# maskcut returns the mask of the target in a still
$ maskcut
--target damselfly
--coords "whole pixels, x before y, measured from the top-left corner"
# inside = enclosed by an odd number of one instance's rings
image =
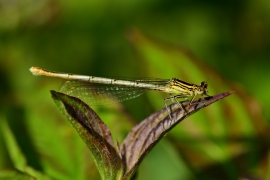
[[[183,98],[192,97],[189,104],[190,106],[196,95],[201,95],[208,96],[207,82],[204,81],[199,85],[188,83],[178,79],[174,78],[169,80],[148,78],[142,79],[118,79],[89,76],[55,72],[46,70],[38,67],[31,67],[30,70],[33,75],[40,75],[60,78],[68,80],[61,85],[60,91],[67,94],[87,101],[89,105],[101,105],[125,101],[137,97],[143,93],[148,90],[154,90],[169,93],[170,97],[163,100],[164,104],[168,111],[170,118],[171,116],[166,103],[167,100],[171,100],[172,102],[176,102],[182,109],[186,111],[183,107],[181,103],[176,99]]]

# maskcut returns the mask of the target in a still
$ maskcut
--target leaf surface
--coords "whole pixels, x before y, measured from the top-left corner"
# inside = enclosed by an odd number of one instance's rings
[[[149,117],[133,128],[124,141],[121,147],[124,159],[125,159],[127,168],[126,171],[125,178],[130,178],[135,172],[138,166],[142,160],[147,154],[162,137],[176,125],[187,117],[191,115],[201,109],[215,102],[232,94],[234,92],[228,92],[224,93],[218,94],[212,97],[206,97],[195,101],[189,106],[190,101],[186,101],[182,103],[184,110],[176,103],[169,106],[168,108],[171,109],[171,113],[172,119],[170,117],[166,108],[161,109],[161,110],[156,112],[149,116]]]
[[[97,166],[103,180],[104,179],[115,179],[121,175],[122,163],[121,159],[114,147],[114,146],[110,131],[107,127],[100,119],[97,115],[89,106],[79,99],[65,94],[54,91],[51,91],[52,96],[56,103],[58,107],[62,110],[63,114],[67,117],[70,122],[77,131],[92,153]]]

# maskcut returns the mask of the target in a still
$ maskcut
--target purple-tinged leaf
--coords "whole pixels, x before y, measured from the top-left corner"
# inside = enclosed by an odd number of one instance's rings
[[[86,144],[87,144],[93,155],[98,168],[103,179],[130,179],[136,171],[139,164],[156,143],[171,129],[188,116],[205,107],[233,93],[231,92],[224,93],[209,97],[203,98],[193,102],[191,106],[189,106],[189,101],[183,102],[182,105],[187,110],[183,110],[178,104],[173,104],[168,107],[170,109],[172,118],[171,119],[166,108],[163,109],[149,116],[149,117],[133,128],[123,143],[120,148],[121,152],[121,156],[120,157],[114,147],[112,138],[109,130],[106,126],[92,109],[82,101],[79,99],[59,92],[51,91],[53,98],[58,106],[68,118]]]
[[[51,91],[52,96],[55,101],[57,105],[62,111],[67,118],[77,131],[92,153],[102,179],[109,180],[114,180],[122,176],[123,163],[120,157],[114,147],[114,146],[110,131],[107,127],[101,120],[98,116],[89,106],[79,99],[65,94],[54,91]]]
[[[125,168],[126,166],[125,172],[124,179],[128,179],[133,176],[136,171],[138,166],[142,160],[147,154],[162,137],[171,129],[184,119],[192,114],[205,107],[219,100],[232,94],[234,92],[225,92],[227,93],[222,93],[211,97],[207,97],[199,99],[195,101],[189,106],[189,101],[182,102],[182,104],[186,111],[181,108],[178,104],[173,104],[167,107],[171,109],[171,113],[172,119],[170,117],[166,108],[161,109],[161,110],[156,112],[149,116],[149,117],[133,128],[124,141],[121,147],[122,156],[125,161]]]

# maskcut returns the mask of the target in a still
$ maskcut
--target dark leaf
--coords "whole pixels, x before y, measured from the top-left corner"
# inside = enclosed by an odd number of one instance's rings
[[[133,128],[124,141],[121,147],[121,152],[123,153],[122,157],[125,159],[126,167],[124,179],[129,179],[135,172],[138,166],[142,160],[158,141],[171,129],[188,116],[209,105],[219,100],[232,94],[234,92],[227,92],[216,95],[212,97],[207,97],[194,101],[189,107],[189,101],[182,102],[182,106],[187,110],[185,111],[177,104],[173,104],[167,107],[171,109],[172,114],[171,112],[172,120],[169,116],[167,109],[165,108],[153,114],[139,124]]]
[[[117,177],[121,177],[123,165],[121,159],[114,147],[114,146],[110,131],[107,127],[100,119],[97,115],[89,106],[79,99],[65,94],[54,91],[51,91],[52,96],[55,101],[57,105],[62,111],[67,118],[77,131],[88,147],[91,151],[99,171],[102,178],[107,180],[112,179],[117,179]]]

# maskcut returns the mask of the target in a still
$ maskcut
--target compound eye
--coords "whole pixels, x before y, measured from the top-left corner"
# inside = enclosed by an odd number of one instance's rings
[[[208,85],[206,81],[202,82],[201,83],[201,87],[206,88],[207,88]]]

